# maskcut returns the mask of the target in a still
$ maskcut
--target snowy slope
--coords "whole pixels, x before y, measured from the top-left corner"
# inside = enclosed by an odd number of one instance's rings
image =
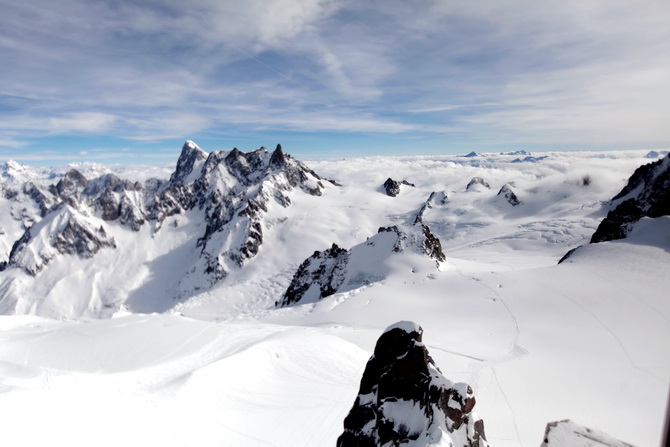
[[[42,303],[40,315],[79,318],[53,321],[39,316],[0,316],[0,417],[3,421],[3,437],[12,445],[48,444],[59,441],[74,445],[149,445],[333,446],[358,390],[360,377],[376,341],[386,327],[399,320],[413,320],[425,328],[424,342],[447,379],[472,385],[491,446],[539,446],[542,442],[546,422],[569,419],[636,446],[659,446],[670,375],[670,276],[670,218],[642,219],[626,239],[584,246],[562,265],[555,264],[568,249],[586,243],[608,211],[607,204],[637,167],[649,161],[642,152],[551,154],[543,160],[515,162],[519,154],[481,154],[470,157],[387,157],[309,162],[308,166],[322,177],[336,180],[342,187],[324,188],[321,196],[290,192],[291,207],[270,206],[262,219],[264,238],[260,252],[240,269],[231,271],[225,282],[185,300],[164,299],[178,288],[180,276],[200,254],[192,235],[204,233],[203,223],[191,211],[166,218],[159,233],[144,225],[137,233],[106,222],[105,229],[118,246],[135,244],[136,250],[121,251],[103,248],[91,259],[60,257],[50,263],[52,271],[23,299]],[[345,290],[311,303],[276,309],[274,304],[284,293],[299,265],[316,250],[361,245],[381,227],[413,224],[422,209],[422,220],[440,240],[446,259],[440,266],[400,255],[384,267],[384,279]],[[390,198],[381,187],[389,177],[414,183]],[[522,204],[513,206],[496,195],[509,182]],[[91,291],[85,304],[71,299],[81,287]],[[466,187],[477,176],[491,186]],[[433,191],[439,199],[425,206]]]

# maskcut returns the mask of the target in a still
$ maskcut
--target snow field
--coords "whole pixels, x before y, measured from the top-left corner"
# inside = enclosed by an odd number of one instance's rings
[[[424,343],[447,379],[471,384],[492,446],[540,446],[546,422],[568,418],[640,447],[659,445],[670,377],[670,275],[670,218],[644,219],[627,240],[585,247],[560,266],[555,263],[569,249],[586,242],[608,209],[602,203],[618,192],[634,169],[646,161],[638,153],[552,154],[540,163],[512,163],[513,156],[368,158],[307,163],[320,175],[342,182],[343,187],[327,186],[321,198],[291,191],[291,208],[271,205],[264,221],[264,241],[258,256],[215,288],[190,297],[178,296],[178,280],[199,254],[192,236],[203,231],[189,213],[167,219],[158,233],[146,226],[136,233],[105,223],[121,250],[102,249],[90,264],[71,256],[54,260],[39,282],[29,283],[25,274],[19,273],[12,284],[25,312],[55,318],[0,316],[0,418],[3,422],[3,444],[19,446],[46,445],[139,445],[332,446],[342,429],[342,421],[354,401],[363,369],[383,329],[401,320],[414,321],[424,328]],[[367,267],[385,274],[377,280],[316,302],[276,310],[274,306],[301,261],[335,243],[347,250],[373,236],[381,226],[411,222],[432,191],[447,191],[448,203],[426,213],[426,222],[441,241],[447,260],[439,265],[411,253],[390,257],[376,256]],[[378,189],[387,177],[416,183],[416,188],[403,186],[397,198],[388,197]],[[511,181],[523,205],[512,208],[495,196],[502,185]],[[465,192],[465,186],[475,175],[484,178],[492,188]]]

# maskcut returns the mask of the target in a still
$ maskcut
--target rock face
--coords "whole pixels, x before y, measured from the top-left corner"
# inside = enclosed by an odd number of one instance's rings
[[[502,198],[508,203],[513,206],[517,206],[521,204],[521,202],[518,198],[513,189],[513,184],[507,183],[502,186],[497,195],[497,196]]]
[[[412,183],[408,182],[407,180],[403,180],[400,182],[396,181],[391,178],[389,178],[384,182],[383,187],[387,195],[391,197],[396,197],[400,192],[400,186],[403,185],[414,187],[416,186]]]
[[[405,254],[419,254],[428,268],[436,269],[445,258],[439,239],[435,237],[427,226],[422,224],[381,227],[376,235],[349,250],[342,249],[335,244],[327,250],[317,251],[300,265],[283,297],[274,304],[281,307],[293,304],[314,302],[340,291],[349,290],[383,280],[390,270],[386,264],[392,257]]]
[[[662,216],[670,215],[670,154],[661,159],[652,163],[644,165],[636,169],[626,185],[617,195],[613,197],[610,204],[613,208],[601,222],[591,238],[590,243],[596,243],[622,239],[626,238],[637,222],[644,217],[654,218]],[[559,264],[568,259],[579,247],[570,250],[559,260]]]
[[[670,154],[656,162],[641,166],[635,171],[624,188],[612,200],[611,204],[615,206],[597,228],[591,239],[591,243],[607,241],[625,238],[637,221],[644,217],[649,217],[653,218],[670,214]]]
[[[94,220],[81,215],[69,204],[64,203],[59,206],[44,219],[26,231],[22,237],[14,244],[11,251],[8,264],[22,269],[30,275],[35,276],[57,256],[64,254],[76,255],[82,258],[89,258],[93,256],[103,247],[116,248],[116,241],[107,234],[102,226],[96,228]]]
[[[410,446],[422,447],[434,443],[463,447],[484,447],[489,445],[486,440],[483,421],[474,413],[475,399],[471,387],[464,383],[453,383],[444,377],[433,361],[422,341],[423,329],[413,322],[401,321],[387,328],[377,341],[373,354],[367,364],[361,380],[359,392],[352,408],[344,421],[344,430],[337,442],[337,447]]]
[[[574,447],[634,447],[629,444],[620,441],[604,433],[584,427],[575,423],[570,420],[562,420],[546,424],[544,439],[540,447],[563,447],[567,446]]]
[[[426,212],[436,206],[441,206],[445,205],[448,201],[448,197],[447,193],[443,191],[437,192],[432,192],[426,202],[422,206],[416,216],[414,222],[415,224],[422,223]]]
[[[284,152],[279,144],[273,153],[264,148],[246,153],[236,150],[207,153],[191,141],[185,141],[173,174],[168,181],[151,179],[142,184],[122,179],[110,173],[89,179],[76,169],[71,169],[54,185],[44,189],[32,183],[3,182],[3,197],[16,200],[15,220],[23,219],[23,228],[14,229],[13,249],[0,260],[4,269],[19,268],[31,275],[37,275],[58,254],[73,254],[85,259],[94,255],[102,248],[115,248],[116,243],[104,226],[114,221],[116,232],[125,229],[138,232],[150,224],[150,232],[160,232],[164,219],[189,212],[189,219],[203,222],[203,232],[193,236],[194,245],[201,252],[197,262],[188,272],[182,284],[184,292],[210,286],[224,278],[231,269],[240,267],[259,252],[263,242],[263,219],[271,206],[287,207],[291,205],[290,193],[295,189],[311,195],[320,196],[327,182],[303,164]],[[13,165],[5,168],[7,179],[20,178],[20,169]],[[29,209],[17,207],[26,201],[32,204]]]

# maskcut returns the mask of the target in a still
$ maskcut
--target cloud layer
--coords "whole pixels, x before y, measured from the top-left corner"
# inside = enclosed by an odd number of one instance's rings
[[[0,0],[0,54],[5,62],[0,73],[0,146],[27,151],[34,140],[66,135],[91,135],[136,141],[164,141],[170,138],[236,135],[257,132],[291,132],[314,135],[324,132],[347,134],[394,134],[449,144],[493,146],[497,144],[542,145],[566,148],[667,146],[670,139],[670,81],[670,4],[664,0],[576,2],[494,1],[395,0],[358,2],[347,0],[190,0],[98,1],[71,0],[23,2]]]

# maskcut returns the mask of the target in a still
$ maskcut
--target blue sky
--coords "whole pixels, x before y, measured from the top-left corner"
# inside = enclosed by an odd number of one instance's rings
[[[367,155],[448,154],[474,151],[647,149],[670,148],[670,3],[666,0],[591,0],[587,1],[411,0],[144,0],[0,0],[0,158],[35,164],[64,164],[71,161],[127,162],[175,162],[184,139],[192,139],[207,151],[237,147],[242,151],[281,143],[286,151],[300,158],[346,157]]]

